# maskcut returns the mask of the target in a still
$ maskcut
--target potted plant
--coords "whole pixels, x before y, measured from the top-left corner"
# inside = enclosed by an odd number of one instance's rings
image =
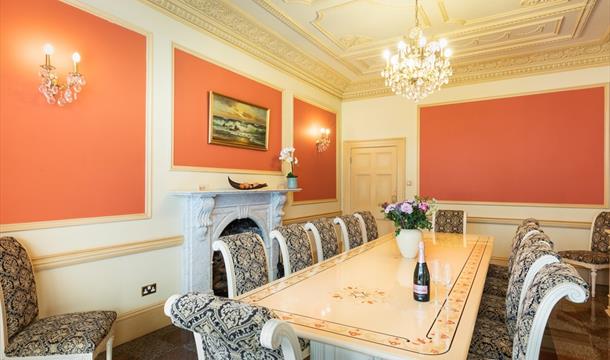
[[[294,156],[295,148],[291,147],[286,147],[281,150],[279,160],[288,162],[290,166],[290,170],[286,176],[287,178],[287,187],[290,189],[294,189],[298,188],[297,177],[294,173],[294,168],[298,163],[298,159]]]
[[[429,216],[433,211],[435,204],[434,199],[430,200],[424,197],[415,196],[414,200],[407,200],[396,203],[385,203],[381,205],[385,218],[391,220],[394,224],[396,228],[396,240],[402,256],[406,258],[416,258],[419,243],[422,239],[422,229],[426,229],[430,230],[432,226]]]

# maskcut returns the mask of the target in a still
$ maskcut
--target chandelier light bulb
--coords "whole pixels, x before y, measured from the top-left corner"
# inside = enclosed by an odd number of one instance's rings
[[[390,51],[387,48],[383,53],[383,57],[385,60],[389,60],[389,59],[391,55]]]
[[[419,38],[418,43],[419,47],[423,48],[423,46],[424,48],[427,42],[426,38],[423,36]]]
[[[444,50],[444,55],[447,59],[448,58],[452,56],[452,50],[448,48]]]
[[[43,51],[45,55],[52,55],[54,52],[54,48],[50,43],[46,43],[43,47]]]
[[[402,50],[406,48],[406,43],[403,41],[399,41],[397,45],[398,49]]]
[[[447,46],[448,42],[445,38],[441,38],[439,41],[439,44],[441,48],[445,48]]]

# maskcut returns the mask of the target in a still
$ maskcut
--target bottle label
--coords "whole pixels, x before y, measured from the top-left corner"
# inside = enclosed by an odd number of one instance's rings
[[[414,292],[421,295],[425,295],[428,294],[428,286],[424,285],[420,285],[414,284],[413,286]]]

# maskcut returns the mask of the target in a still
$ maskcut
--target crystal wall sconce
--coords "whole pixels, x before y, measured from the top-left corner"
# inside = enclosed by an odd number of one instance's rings
[[[330,144],[330,129],[324,128],[320,128],[320,132],[318,137],[316,140],[316,147],[318,152],[323,152],[327,150]]]
[[[43,48],[45,56],[45,61],[44,65],[40,65],[39,75],[41,76],[41,83],[38,90],[43,94],[46,100],[50,104],[56,104],[60,106],[70,103],[77,99],[77,95],[81,92],[82,88],[86,83],[83,75],[79,73],[80,54],[76,52],[72,54],[73,66],[73,71],[68,73],[65,84],[60,83],[55,72],[55,67],[51,65],[51,56],[54,51],[52,44],[45,44]]]

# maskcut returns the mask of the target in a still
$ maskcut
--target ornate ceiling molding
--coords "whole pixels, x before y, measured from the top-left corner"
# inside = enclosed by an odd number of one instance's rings
[[[329,66],[306,54],[295,46],[271,30],[259,24],[235,8],[220,0],[142,0],[153,5],[180,21],[198,29],[205,31],[271,65],[328,92],[333,95],[341,97],[343,90],[350,82],[347,78]]]
[[[574,46],[542,52],[531,53],[524,55],[459,65],[454,67],[454,74],[448,86],[457,86],[481,82],[492,81],[510,78],[528,76],[545,73],[573,70],[575,69],[610,65],[610,40],[606,37],[604,41],[587,45]],[[343,99],[357,99],[392,95],[391,91],[384,85],[383,79],[377,78],[350,84],[343,94]]]
[[[391,95],[382,78],[364,76],[364,79],[352,82],[337,70],[308,54],[278,34],[247,15],[224,0],[140,0],[153,6],[179,21],[200,31],[206,32],[227,43],[278,69],[317,87],[322,90],[343,99],[352,99]],[[610,65],[610,32],[605,35],[602,41],[512,56],[501,57],[473,62],[454,64],[454,75],[447,87],[558,71],[563,71],[580,68]],[[274,13],[270,0],[253,0],[294,30],[295,22],[278,12]],[[571,35],[580,31],[597,0],[587,0],[586,6],[578,8],[581,12],[579,21]],[[326,53],[343,64],[348,63],[328,47],[318,46]],[[344,38],[345,44],[355,46],[360,42],[367,43],[366,39]],[[566,0],[538,1],[538,6],[545,6],[549,2],[562,3]],[[296,31],[312,42],[303,28]],[[289,2],[310,3],[314,1],[298,0],[283,0]],[[316,45],[320,45],[318,41],[312,41]],[[531,35],[536,36],[537,32],[533,31]],[[461,36],[469,37],[467,32]],[[562,8],[558,11],[568,11]]]

